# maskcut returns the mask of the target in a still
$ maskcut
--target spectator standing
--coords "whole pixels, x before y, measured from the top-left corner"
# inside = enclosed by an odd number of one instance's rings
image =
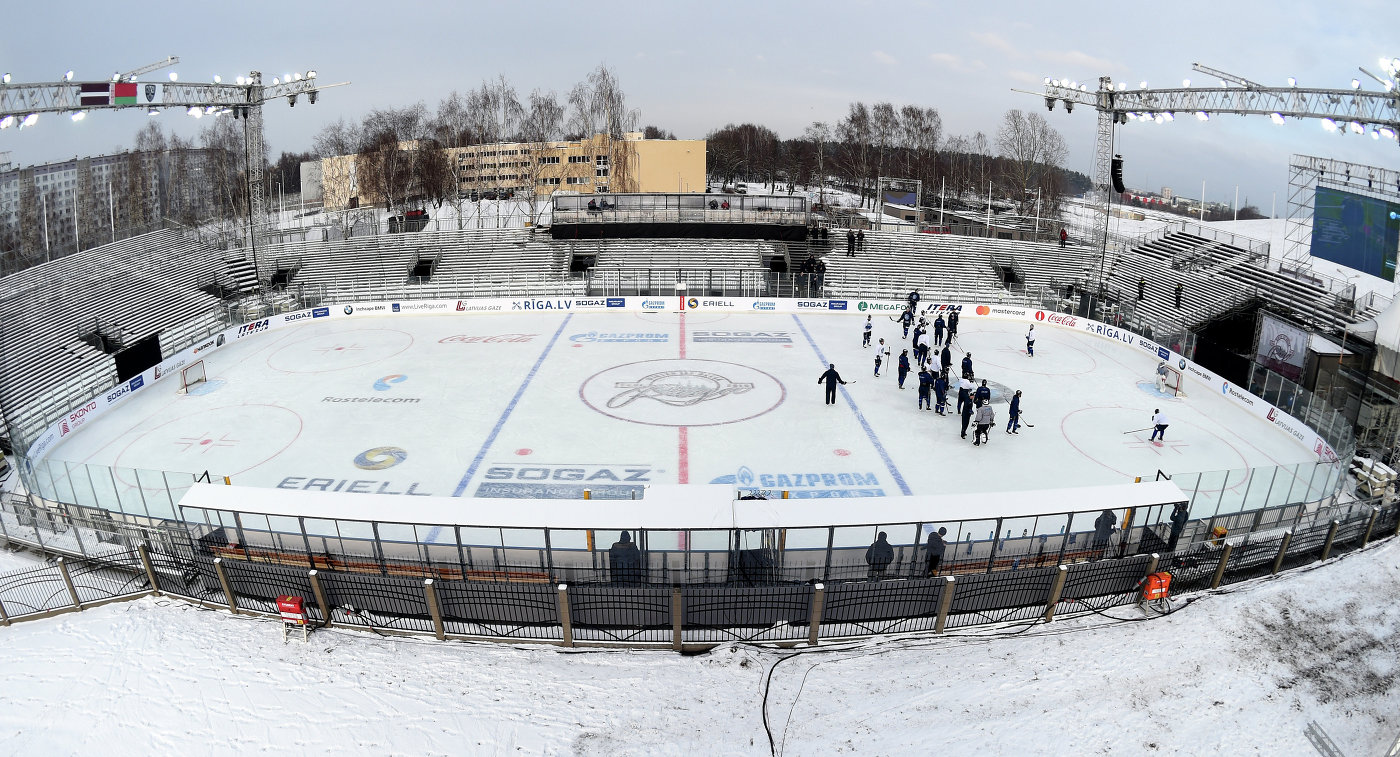
[[[945,538],[947,531],[946,527],[940,527],[935,531],[930,532],[927,542],[927,562],[929,575],[938,575],[946,550],[946,543]]]
[[[865,559],[869,566],[868,578],[873,581],[883,578],[889,566],[893,562],[894,556],[893,549],[887,540],[887,533],[882,531],[878,533],[876,541],[871,544],[866,552]]]
[[[613,583],[630,585],[640,583],[641,577],[641,556],[636,544],[632,542],[630,531],[622,531],[619,540],[613,544],[609,550],[609,567]]]

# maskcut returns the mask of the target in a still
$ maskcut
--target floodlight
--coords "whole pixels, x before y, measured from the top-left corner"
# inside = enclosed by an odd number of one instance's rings
[[[1172,111],[1168,111],[1163,114],[1165,118],[1165,120],[1169,122],[1174,121],[1174,114]]]
[[[213,82],[217,84],[221,83],[221,76],[217,75],[213,75]]]
[[[1332,118],[1323,118],[1321,122],[1323,128],[1329,132],[1335,132],[1338,128],[1337,124]]]
[[[1196,115],[1197,119],[1204,122],[1209,120],[1209,114],[1204,111],[1197,111],[1195,115]]]
[[[293,77],[294,77],[294,81],[301,81],[303,77],[301,73],[299,72],[294,72]]]
[[[1360,122],[1356,121],[1352,121],[1349,125],[1352,132],[1358,134],[1364,134],[1365,130],[1364,126]]]
[[[31,113],[24,117],[20,124],[21,127],[26,127],[34,125],[37,121],[38,115],[37,113]]]
[[[1222,79],[1221,81],[1220,79],[1220,84],[1221,88],[1228,88],[1228,82]]]
[[[150,108],[148,111],[148,115],[151,116],[159,115],[160,111],[154,108]]]
[[[307,72],[306,78],[311,79],[316,79],[317,73],[315,70],[311,70]]]
[[[288,83],[288,84],[292,82],[292,74],[288,73],[282,76],[283,83]]]
[[[1065,99],[1064,103],[1067,113],[1072,113],[1074,104],[1071,100]]]
[[[202,117],[203,113],[203,110],[197,107],[191,107],[187,112],[187,114],[193,117],[198,118]]]
[[[239,76],[235,78],[235,83],[240,86],[245,85],[245,80],[243,76]]]
[[[11,74],[7,72],[3,74],[3,77],[0,77],[0,81],[1,81],[5,84],[9,84],[11,80]]]
[[[279,78],[278,77],[274,77],[272,81],[272,85],[276,86],[280,84]]]
[[[1053,79],[1051,80],[1046,80],[1049,85],[1057,87],[1061,85],[1058,79]]]
[[[1069,88],[1073,89],[1077,89],[1079,85],[1077,81],[1071,81]]]
[[[1165,120],[1162,114],[1158,113],[1154,118],[1154,121],[1159,124],[1164,123]]]
[[[1191,81],[1189,78],[1183,80],[1182,85],[1183,88],[1189,88],[1191,85]]]
[[[169,79],[172,83],[178,81],[178,73],[172,71],[169,75]]]
[[[1087,85],[1080,85],[1079,89],[1080,89],[1081,92],[1086,92],[1087,90]]]
[[[308,99],[311,104],[316,104],[318,94],[316,90],[311,90],[308,94]]]
[[[289,107],[294,107],[296,103],[297,99],[297,94],[293,93],[288,96]]]
[[[1380,136],[1379,132],[1373,128],[1370,132],[1372,139],[1378,140]]]
[[[1045,77],[1043,81],[1043,84],[1047,85],[1051,85],[1053,80],[1049,77]]]
[[[1142,81],[1141,83],[1140,81],[1140,89],[1144,89],[1148,88],[1148,84],[1146,81]]]
[[[115,72],[113,73],[111,81],[116,82],[120,81],[120,74],[119,72]]]
[[[1380,134],[1388,139],[1395,139],[1397,133],[1391,128],[1387,126],[1379,128]]]
[[[1358,79],[1354,79],[1351,81],[1351,85],[1354,90],[1360,89],[1360,82]]]
[[[1056,102],[1055,98],[1049,97],[1045,97],[1045,103],[1047,110],[1053,112],[1055,103]]]
[[[1295,77],[1288,77],[1287,82],[1290,87],[1297,87],[1297,81]]]
[[[1122,91],[1126,90],[1126,83],[1122,82],[1118,82],[1118,91]]]
[[[14,123],[15,119],[13,116],[6,116],[0,119],[0,129],[8,128]]]
[[[1280,112],[1274,112],[1270,114],[1270,119],[1276,124],[1282,125],[1286,121]]]
[[[74,111],[70,117],[72,121],[76,122],[80,121],[84,119],[86,115],[85,111]]]

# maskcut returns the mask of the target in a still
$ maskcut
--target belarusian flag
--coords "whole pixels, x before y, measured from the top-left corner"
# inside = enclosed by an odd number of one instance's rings
[[[80,83],[80,105],[89,106],[110,105],[111,101],[110,95],[111,91],[111,83]]]
[[[114,104],[119,106],[124,105],[137,105],[137,96],[138,84],[133,82],[124,82],[113,84]]]

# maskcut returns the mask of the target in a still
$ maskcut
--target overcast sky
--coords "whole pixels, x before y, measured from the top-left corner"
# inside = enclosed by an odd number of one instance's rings
[[[1345,2],[999,3],[868,2],[516,3],[364,3],[113,4],[76,0],[61,5],[16,2],[6,9],[0,64],[18,82],[55,81],[71,67],[77,80],[97,80],[174,54],[181,81],[229,80],[256,67],[270,77],[315,68],[323,82],[351,81],[353,85],[325,92],[318,105],[270,103],[264,109],[269,152],[309,150],[313,134],[336,118],[356,119],[372,108],[426,102],[431,108],[452,89],[467,90],[503,72],[523,95],[536,88],[564,93],[601,62],[613,67],[642,121],[693,139],[729,122],[755,121],[791,138],[814,120],[838,121],[853,100],[934,106],[941,112],[946,136],[982,131],[993,139],[1005,112],[1016,108],[1044,113],[1071,146],[1066,168],[1089,173],[1096,122],[1092,109],[1046,113],[1042,98],[1012,92],[1014,87],[1038,92],[1045,75],[1092,84],[1099,75],[1159,87],[1212,83],[1190,69],[1195,61],[1273,86],[1294,75],[1303,86],[1346,87],[1355,76],[1377,89],[1356,67],[1375,69],[1380,55],[1400,56],[1395,5],[1367,0]],[[1279,216],[1286,215],[1289,155],[1299,153],[1396,168],[1400,151],[1394,142],[1325,133],[1314,120],[1275,126],[1265,118],[1226,116],[1204,124],[1190,118],[1163,125],[1131,123],[1120,129],[1116,151],[1123,155],[1128,186],[1198,197],[1205,179],[1208,200],[1233,203],[1236,192],[1267,214],[1276,195]],[[123,149],[149,117],[135,110],[94,114],[81,123],[46,115],[34,129],[0,131],[0,149],[23,165]],[[193,135],[201,124],[173,110],[157,117],[165,126]]]

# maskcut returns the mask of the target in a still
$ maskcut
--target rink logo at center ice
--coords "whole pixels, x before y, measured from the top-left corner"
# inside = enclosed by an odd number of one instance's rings
[[[784,401],[786,391],[780,381],[765,372],[743,365],[718,361],[677,359],[646,361],[615,366],[589,377],[580,388],[580,398],[595,411],[622,420],[649,425],[692,426],[718,425],[743,421],[769,412]]]

